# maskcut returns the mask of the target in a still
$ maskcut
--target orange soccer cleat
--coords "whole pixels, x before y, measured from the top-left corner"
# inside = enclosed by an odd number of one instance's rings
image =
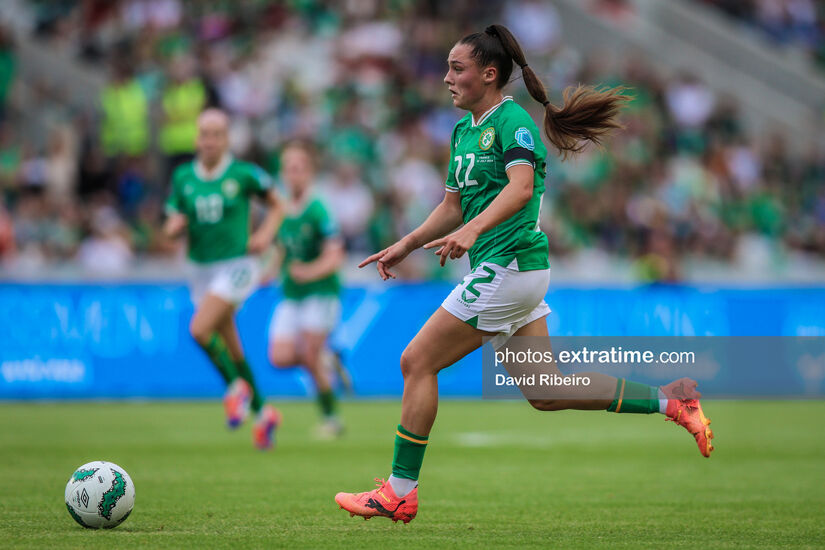
[[[246,381],[241,378],[237,378],[227,389],[224,398],[224,407],[228,425],[230,429],[236,429],[241,425],[248,415],[252,395],[250,386]]]
[[[395,522],[400,520],[407,524],[417,515],[418,501],[417,487],[403,497],[397,497],[389,482],[375,477],[378,488],[368,492],[358,493],[338,493],[335,497],[336,503],[343,509],[349,512],[351,517],[357,515],[362,517],[366,520],[374,516],[381,516],[390,518]]]
[[[253,442],[258,449],[262,450],[266,450],[273,447],[275,438],[274,434],[281,422],[281,415],[277,408],[270,405],[265,405],[258,414],[252,430]]]
[[[709,457],[714,448],[711,441],[713,437],[713,432],[709,427],[711,420],[704,416],[700,403],[698,399],[669,399],[667,404],[666,419],[672,421],[688,430],[694,437],[703,456]]]
[[[668,384],[660,387],[661,392],[669,399],[677,399],[681,400],[688,399],[698,399],[701,397],[701,393],[697,391],[697,382],[691,378],[683,377]]]

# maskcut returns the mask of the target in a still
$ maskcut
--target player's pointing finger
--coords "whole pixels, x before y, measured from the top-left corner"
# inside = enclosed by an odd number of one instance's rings
[[[429,249],[438,246],[442,246],[445,244],[446,238],[439,238],[428,243],[423,246],[424,249]]]
[[[387,249],[382,251],[374,254],[368,257],[361,262],[358,266],[359,269],[371,263],[376,261],[382,257],[387,251]]]

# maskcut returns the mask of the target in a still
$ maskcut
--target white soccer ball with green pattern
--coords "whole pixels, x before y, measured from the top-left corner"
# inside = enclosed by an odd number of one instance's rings
[[[84,527],[94,529],[115,527],[124,521],[132,511],[135,499],[135,489],[131,479],[127,472],[113,462],[95,461],[80,466],[71,476],[66,486],[65,493],[66,505],[70,514],[75,521]]]

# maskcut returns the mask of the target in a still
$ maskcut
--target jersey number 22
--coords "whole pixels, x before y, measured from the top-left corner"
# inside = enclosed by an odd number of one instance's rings
[[[454,158],[456,164],[455,177],[458,187],[462,188],[466,186],[470,186],[479,185],[476,179],[469,179],[470,175],[475,163],[475,153],[469,153],[464,156],[467,158],[467,166],[465,171],[463,181],[460,175],[463,163],[463,157],[459,155]]]

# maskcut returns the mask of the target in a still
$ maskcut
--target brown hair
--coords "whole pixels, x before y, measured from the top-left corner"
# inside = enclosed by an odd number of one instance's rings
[[[481,67],[496,66],[498,73],[496,85],[502,89],[509,81],[513,68],[513,61],[521,68],[524,81],[530,96],[545,107],[544,130],[551,143],[557,148],[564,158],[583,149],[588,141],[601,145],[603,139],[611,130],[622,127],[616,120],[619,109],[632,98],[623,94],[625,87],[598,89],[592,86],[569,87],[563,91],[563,105],[560,109],[549,102],[544,85],[526,61],[523,51],[514,36],[505,26],[496,24],[487,27],[483,33],[475,33],[462,38],[458,43],[473,46],[472,57]]]
[[[304,152],[307,157],[308,158],[313,170],[317,170],[319,162],[319,153],[318,149],[312,141],[300,138],[294,138],[285,142],[281,148],[280,155],[282,156],[288,149],[296,149]]]

